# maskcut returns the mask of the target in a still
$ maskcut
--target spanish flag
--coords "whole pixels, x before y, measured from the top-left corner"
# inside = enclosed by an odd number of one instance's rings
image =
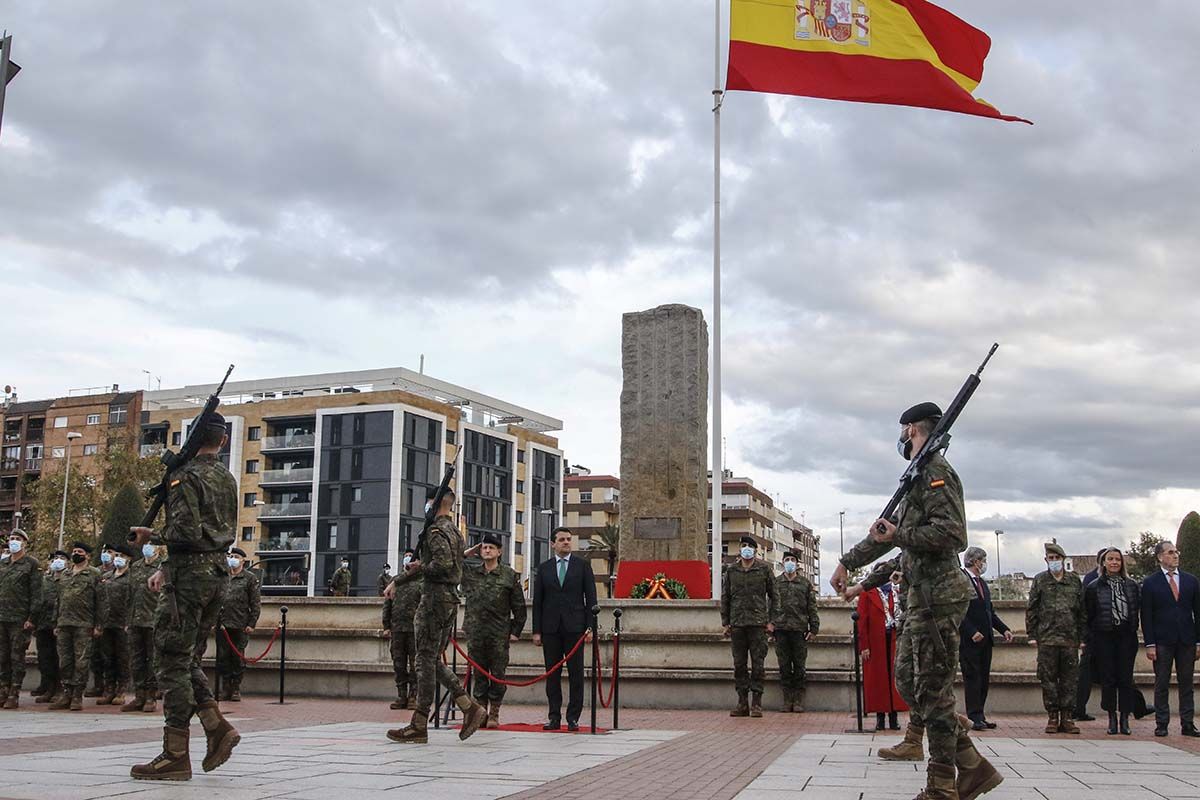
[[[1002,114],[998,109],[972,95],[981,79],[991,40],[986,34],[927,0],[732,0],[727,89],[796,95],[847,101],[914,106],[1028,123],[1026,119]]]

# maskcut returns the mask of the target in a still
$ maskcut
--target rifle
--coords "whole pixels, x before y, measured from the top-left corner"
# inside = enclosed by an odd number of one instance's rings
[[[900,504],[917,483],[923,470],[935,453],[947,449],[951,439],[950,430],[981,383],[981,374],[998,348],[998,343],[994,343],[978,369],[968,377],[949,407],[938,420],[931,433],[900,478],[898,488],[880,515],[879,519],[891,520]],[[928,586],[924,581],[913,581],[911,585],[920,597],[923,609],[920,615],[922,620],[929,622],[933,621],[933,616]],[[945,646],[936,625],[931,625],[939,657],[945,657]],[[880,525],[875,528],[880,534],[886,530]]]
[[[201,433],[209,419],[215,412],[220,403],[219,396],[234,368],[231,364],[218,386],[208,398],[202,411],[196,418],[189,431],[188,436],[178,453],[166,449],[159,457],[165,468],[162,480],[148,491],[147,495],[151,500],[151,504],[141,522],[139,527],[150,528],[165,503],[174,474],[196,457],[200,448]],[[178,608],[170,573],[169,558],[160,566],[165,578],[163,587],[172,621],[175,625],[179,624]],[[128,541],[136,541],[136,535],[131,533],[128,537]]]
[[[455,467],[453,462],[446,465],[444,476],[436,491],[426,512],[423,527],[415,546],[416,557],[419,561],[422,557],[422,549],[427,533],[434,523],[441,505],[445,496],[450,490],[450,484],[455,474]]]

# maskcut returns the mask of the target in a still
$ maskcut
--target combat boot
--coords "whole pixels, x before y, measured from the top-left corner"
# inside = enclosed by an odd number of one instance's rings
[[[407,685],[400,683],[397,687],[397,698],[388,706],[393,710],[404,710],[409,708],[409,700],[407,692]]]
[[[9,684],[0,685],[0,708],[7,704],[6,702],[11,688]]]
[[[805,713],[805,708],[804,706],[806,694],[806,688],[801,688],[795,691],[794,704],[794,712],[799,713]]]
[[[100,697],[96,700],[96,705],[110,705],[116,694],[116,689],[114,686],[106,684],[103,692]]]
[[[389,740],[404,744],[424,744],[428,743],[427,727],[428,723],[428,714],[414,711],[410,724],[402,728],[388,730],[386,735]]]
[[[189,730],[170,727],[164,727],[163,751],[149,763],[136,765],[131,768],[130,774],[133,779],[180,781],[190,780],[192,776],[189,748]]]
[[[761,718],[763,715],[761,702],[762,694],[761,692],[753,692],[751,696],[751,702],[749,712],[749,716],[753,718]]]
[[[748,691],[738,690],[738,702],[734,709],[729,712],[731,717],[749,717]]]
[[[197,705],[197,713],[206,734],[206,754],[202,762],[203,772],[210,772],[225,763],[240,740],[240,735],[232,725],[223,717],[215,700],[210,700]]]
[[[228,699],[232,702],[241,702],[240,685],[240,679],[235,679],[230,681],[229,695]]]
[[[1059,715],[1057,711],[1048,711],[1048,719],[1044,731],[1047,734],[1053,734],[1059,732]]]
[[[143,711],[146,700],[145,694],[141,689],[137,689],[133,698],[121,706],[121,712]]]
[[[19,688],[11,688],[3,705],[3,709],[10,710],[17,709],[19,706]]]
[[[61,685],[56,684],[35,699],[35,704],[45,704],[52,703],[61,691]]]
[[[923,740],[925,731],[924,726],[916,724],[910,720],[906,728],[904,740],[896,746],[889,748],[883,748],[878,751],[878,755],[885,760],[902,761],[924,761]]]
[[[464,694],[455,700],[456,705],[463,713],[463,721],[459,733],[460,741],[468,738],[482,726],[486,720],[488,715],[486,709],[477,703],[470,695]]]
[[[1003,778],[993,766],[976,749],[970,737],[964,730],[958,735],[955,762],[958,771],[956,786],[959,800],[974,800],[1003,783]]]
[[[794,712],[794,694],[792,690],[784,689],[783,692],[784,700],[782,710],[783,713],[790,713]]]
[[[110,701],[110,705],[123,706],[125,702],[125,690],[123,686],[116,686],[112,699]]]
[[[1073,712],[1068,710],[1060,710],[1058,717],[1058,722],[1057,731],[1063,733],[1077,735],[1081,733],[1080,729],[1075,725],[1072,716]]]
[[[942,764],[930,762],[927,768],[927,786],[913,800],[957,800],[956,779],[955,768],[953,764]]]
[[[81,711],[83,707],[84,688],[81,686],[73,688],[69,704],[69,710],[74,711]]]
[[[497,701],[491,701],[488,710],[488,714],[487,721],[485,726],[489,729],[497,729],[500,727],[499,718],[501,703]]]
[[[142,708],[142,711],[146,713],[155,713],[157,710],[156,693],[152,690],[151,690],[146,692],[146,698],[145,703]]]
[[[68,710],[70,705],[73,692],[69,685],[63,685],[58,693],[52,699],[49,709],[53,711],[60,710]]]

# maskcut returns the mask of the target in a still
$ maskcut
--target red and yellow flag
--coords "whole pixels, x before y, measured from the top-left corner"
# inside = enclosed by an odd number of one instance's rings
[[[1029,121],[1005,114],[974,96],[992,42],[988,35],[927,0],[732,0],[727,89],[797,95],[847,101],[914,106],[1022,122]]]

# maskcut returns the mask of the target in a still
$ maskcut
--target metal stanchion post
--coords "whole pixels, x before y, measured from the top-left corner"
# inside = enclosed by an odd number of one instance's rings
[[[592,657],[591,716],[591,733],[596,735],[597,717],[598,679],[598,668],[597,655],[599,651],[598,626],[598,616],[601,608],[597,605],[591,608],[592,620],[591,624],[592,646]]]
[[[619,654],[622,610],[618,608],[614,610],[613,668],[612,677],[613,684],[612,695],[613,720],[612,725],[613,730],[619,730]]]
[[[288,610],[287,606],[281,606],[280,611],[280,653],[279,676],[279,705],[285,704],[286,647],[287,635],[287,616]]]
[[[852,640],[854,664],[854,686],[857,722],[856,729],[851,729],[845,732],[852,733],[864,733],[863,726],[863,703],[861,669],[858,629],[857,623],[860,617],[857,611],[851,613],[852,627]]]

